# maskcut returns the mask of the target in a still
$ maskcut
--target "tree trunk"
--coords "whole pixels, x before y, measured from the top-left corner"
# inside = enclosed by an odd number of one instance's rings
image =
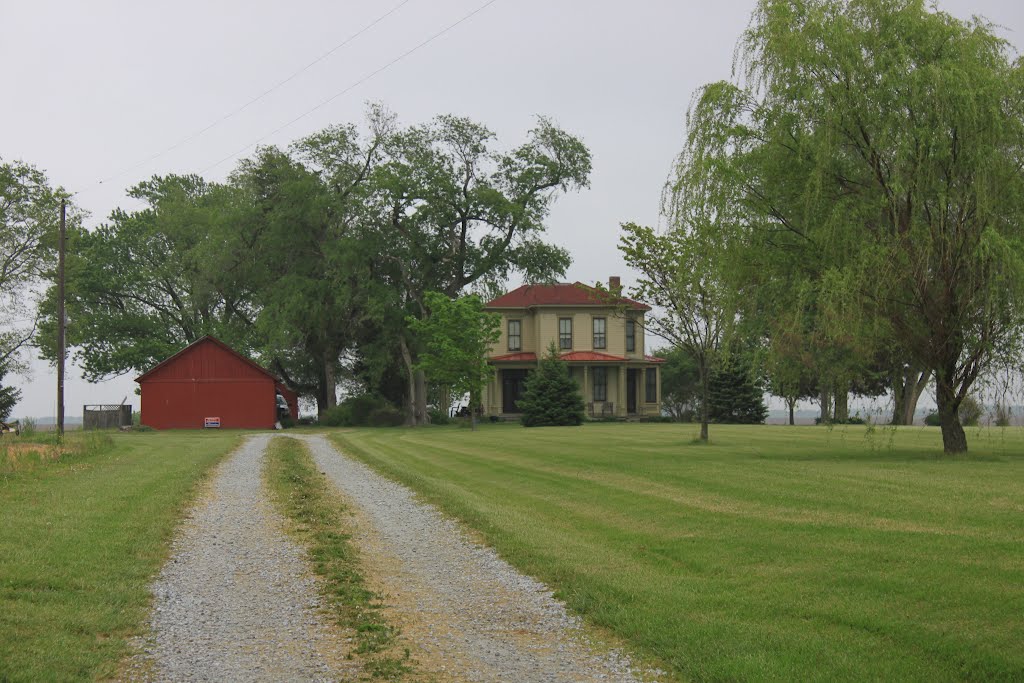
[[[709,370],[705,359],[699,360],[699,366],[701,389],[701,417],[700,440],[707,443],[709,439],[709,431],[708,427],[709,421]]]
[[[427,384],[424,370],[415,370],[415,396],[414,413],[416,420],[415,425],[429,424],[429,416],[427,410]]]
[[[848,399],[848,387],[838,383],[835,388],[834,405],[834,418],[837,423],[845,424],[849,418]]]
[[[791,427],[795,425],[795,405],[798,399],[794,398],[787,398],[786,400],[788,408],[789,415],[789,419],[788,423]]]
[[[451,387],[445,386],[440,388],[439,403],[439,408],[440,412],[449,417],[451,417],[451,408],[452,404],[451,397]]]
[[[967,453],[966,435],[960,422],[958,411],[960,406],[961,400],[957,398],[954,387],[950,386],[943,378],[937,376],[936,387],[936,394],[943,441],[944,452],[948,454]]]
[[[893,383],[894,409],[891,424],[896,425],[913,425],[916,406],[920,397],[927,385],[931,377],[931,372],[927,370],[922,371],[912,367],[908,367],[903,372]]]
[[[400,348],[404,365],[406,369],[408,382],[408,389],[406,399],[406,415],[405,426],[416,426],[415,415],[416,395],[415,371],[410,351],[404,337],[400,341]]]
[[[318,416],[322,417],[328,410],[336,405],[336,381],[334,375],[334,364],[329,362],[329,354],[325,353],[321,359],[322,366],[319,369],[317,380],[316,391],[317,408]]]
[[[910,374],[910,393],[906,395],[905,403],[904,424],[913,425],[916,411],[916,407],[920,397],[926,388],[931,377],[931,371],[927,370],[919,371],[913,370]]]
[[[832,405],[830,392],[829,389],[823,386],[820,392],[819,400],[820,402],[820,413],[819,424],[830,424],[832,420],[831,415],[831,409]]]
[[[334,408],[337,404],[337,382],[335,374],[335,359],[330,352],[324,354],[323,381],[323,392],[325,395],[327,409]]]
[[[894,380],[892,385],[893,399],[893,411],[890,423],[892,425],[903,425],[907,424],[905,421],[907,397],[905,379],[905,374]]]

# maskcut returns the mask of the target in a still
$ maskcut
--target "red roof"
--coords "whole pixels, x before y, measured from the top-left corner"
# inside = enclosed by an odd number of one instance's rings
[[[589,351],[575,351],[561,354],[562,361],[577,362],[583,361],[590,362],[627,362],[627,358],[599,352]]]
[[[154,366],[135,379],[136,382],[140,382],[152,375],[160,369],[168,365],[191,349],[201,344],[207,343],[211,343],[221,348],[261,373],[269,377],[277,382],[281,382],[278,377],[213,336],[207,335],[190,344],[178,352]]]
[[[665,363],[667,359],[649,355],[645,355],[645,360],[650,362],[657,363]]]
[[[537,358],[536,354],[532,352],[517,352],[500,356],[492,357],[490,361],[505,361],[528,362],[536,362]]]
[[[613,298],[588,285],[576,281],[576,283],[566,283],[531,285],[524,285],[493,300],[487,304],[486,308],[527,308],[537,306],[607,306],[623,304],[632,309],[645,311],[650,310],[649,306],[624,297]]]

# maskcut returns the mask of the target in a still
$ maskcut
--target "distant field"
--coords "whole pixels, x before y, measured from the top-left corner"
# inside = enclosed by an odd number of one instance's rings
[[[115,434],[99,443],[92,432],[67,437],[95,440],[86,452],[71,452],[54,461],[51,451],[36,454],[22,449],[31,445],[6,436],[0,447],[0,681],[59,681],[107,679],[114,675],[126,648],[126,638],[144,630],[150,603],[148,583],[164,561],[172,533],[198,480],[239,440],[240,432],[195,432]]]
[[[346,451],[412,488],[480,531],[510,562],[554,586],[571,607],[669,669],[678,680],[1023,680],[1024,668],[1024,429],[969,430],[970,456],[943,457],[937,428],[882,429],[761,426],[739,427],[712,426],[712,445],[693,444],[694,427],[656,424],[594,424],[576,428],[525,429],[516,425],[489,425],[476,432],[452,428],[353,430],[331,434]]]

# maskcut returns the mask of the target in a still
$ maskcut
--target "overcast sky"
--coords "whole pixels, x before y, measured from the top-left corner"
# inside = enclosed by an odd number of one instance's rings
[[[754,0],[687,1],[481,0],[290,1],[62,2],[0,0],[0,64],[4,64],[0,112],[0,158],[25,160],[46,171],[52,183],[77,193],[75,201],[90,213],[87,225],[102,223],[115,207],[131,207],[124,189],[154,174],[196,172],[219,181],[258,143],[282,145],[333,123],[361,121],[367,101],[383,102],[406,124],[423,122],[442,112],[467,116],[493,129],[503,149],[518,145],[540,114],[583,139],[594,155],[591,189],[560,198],[551,215],[549,239],[569,249],[574,260],[567,279],[591,282],[618,274],[628,286],[633,279],[616,248],[620,222],[656,223],[661,188],[684,138],[684,116],[693,92],[703,83],[730,77],[734,46],[755,4]],[[1014,45],[1024,44],[1024,4],[1016,0],[948,0],[939,6],[962,18],[977,13],[1002,26],[1001,33]],[[89,386],[71,368],[66,389],[66,414],[79,416],[82,403],[118,403],[125,396],[138,407],[131,377]],[[25,393],[15,415],[55,415],[55,375],[37,362],[31,378],[13,378]],[[380,19],[378,23],[235,116],[225,117]]]

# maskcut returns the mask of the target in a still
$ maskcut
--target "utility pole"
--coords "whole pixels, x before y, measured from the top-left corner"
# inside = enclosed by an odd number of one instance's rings
[[[61,206],[60,229],[58,251],[58,356],[57,379],[58,383],[57,392],[57,428],[58,438],[62,443],[64,434],[64,396],[65,352],[65,253],[66,231],[66,201],[62,199]]]

